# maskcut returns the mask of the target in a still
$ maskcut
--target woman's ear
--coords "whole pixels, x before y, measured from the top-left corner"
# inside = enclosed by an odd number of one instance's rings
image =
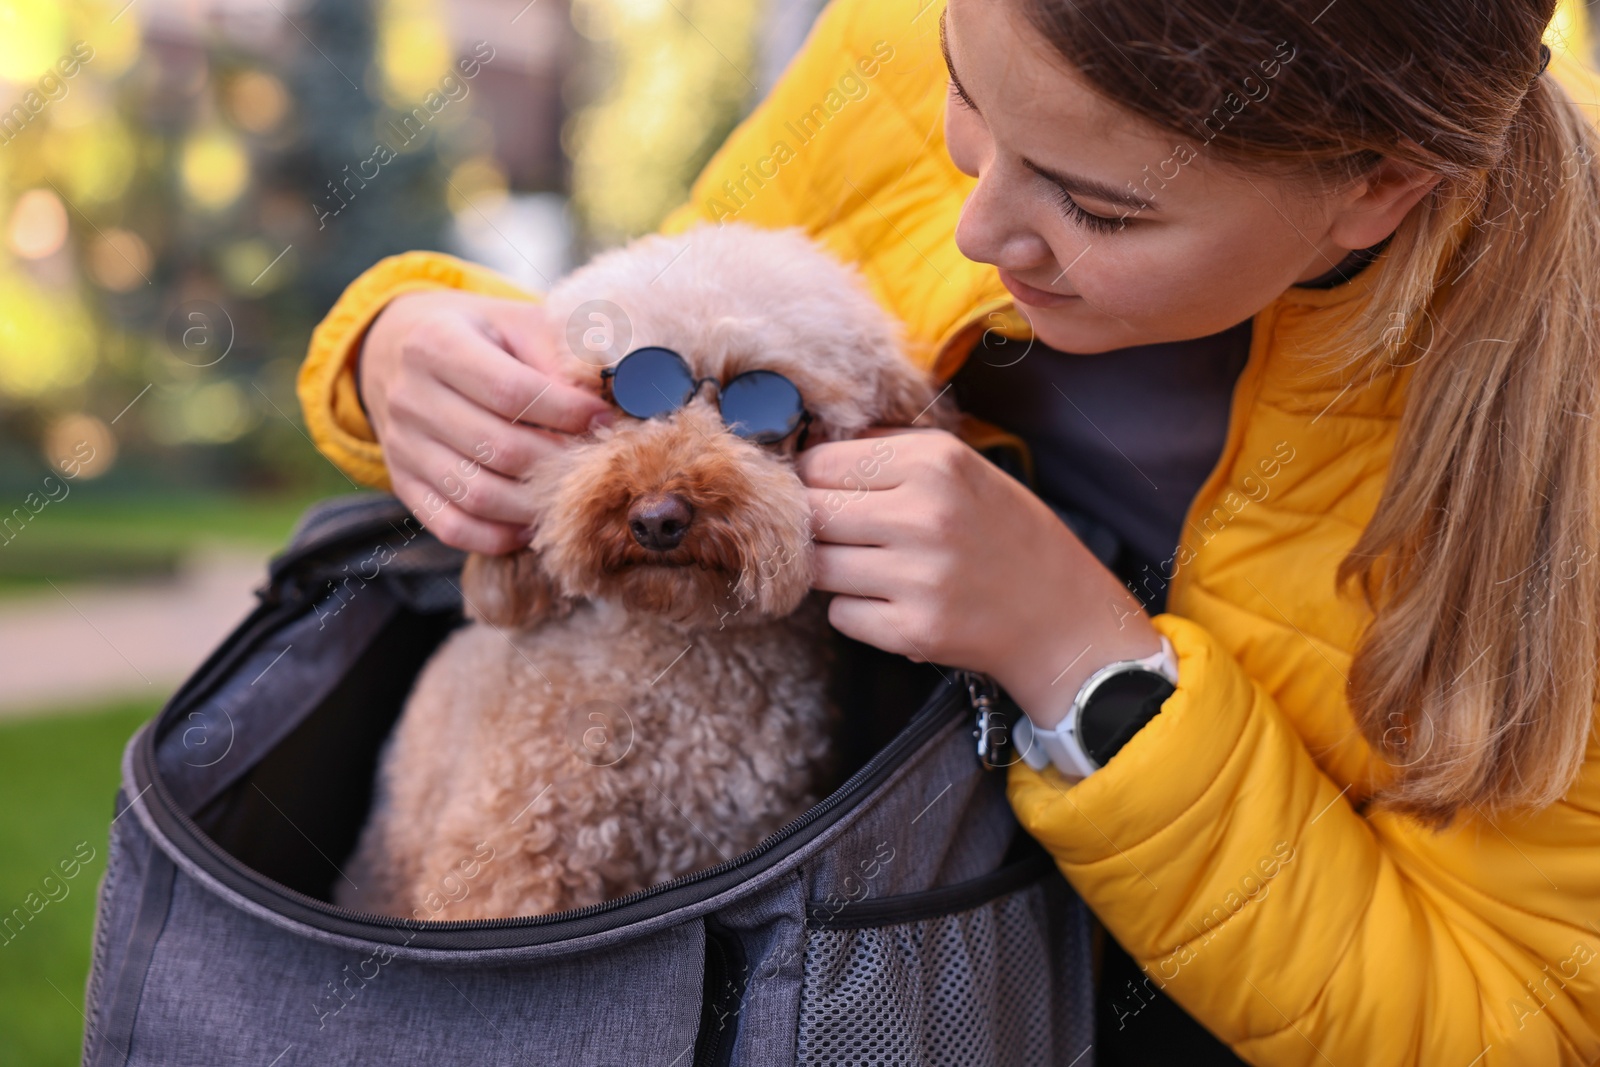
[[[478,553],[470,554],[462,570],[461,587],[467,616],[495,626],[514,628],[527,628],[545,619],[565,613],[570,605],[558,596],[542,568],[538,555],[529,549],[521,549],[505,555],[491,556]]]
[[[1412,163],[1385,157],[1351,188],[1349,197],[1338,211],[1329,229],[1329,237],[1341,246],[1353,249],[1370,247],[1392,234],[1415,205],[1436,187],[1443,176]]]

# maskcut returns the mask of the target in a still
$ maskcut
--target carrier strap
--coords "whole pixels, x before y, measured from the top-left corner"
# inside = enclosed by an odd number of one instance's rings
[[[142,890],[121,965],[112,981],[103,1030],[97,1027],[92,1019],[86,1021],[95,1040],[92,1056],[86,1062],[86,1067],[123,1067],[128,1061],[140,1002],[155,948],[166,923],[170,907],[175,871],[174,864],[143,835],[135,835],[145,852]],[[121,803],[120,816],[132,805]]]

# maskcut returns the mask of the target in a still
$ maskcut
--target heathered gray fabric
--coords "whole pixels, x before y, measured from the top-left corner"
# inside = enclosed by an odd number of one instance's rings
[[[233,910],[186,878],[177,880],[173,894],[171,919],[151,963],[133,1039],[134,1063],[178,1065],[269,1063],[282,1054],[277,1067],[324,1064],[547,1063],[579,1067],[670,1062],[694,1042],[699,1017],[704,939],[698,924],[685,924],[614,947],[602,957],[503,964],[425,965],[389,957],[376,947],[361,952],[283,936],[279,931]]]
[[[150,872],[153,847],[131,816],[119,816],[110,829],[106,871],[100,887],[94,938],[94,949],[86,995],[88,1010],[85,1032],[84,1063],[96,1066],[124,1062],[128,1046],[128,1035],[136,1014],[146,956],[137,949],[133,939],[141,900],[155,893]]]
[[[301,919],[227,885],[161,830],[160,792],[141,792],[139,756],[148,740],[159,780],[186,814],[209,820],[254,785],[227,791],[304,718],[408,600],[377,582],[345,607],[335,634],[308,615],[285,619],[221,672],[209,694],[184,697],[131,742],[125,756],[123,802],[132,804],[114,823],[89,992],[85,1061],[97,1067],[292,1067],[303,1064],[500,1063],[690,1067],[709,1040],[701,1031],[705,994],[741,988],[707,1029],[728,1029],[732,1064],[788,1065],[800,1062],[802,1023],[826,992],[805,984],[807,962],[839,935],[806,908],[872,919],[852,940],[873,939],[872,926],[895,927],[898,902],[931,889],[970,885],[956,919],[918,914],[918,928],[1004,930],[985,955],[945,936],[927,942],[928,952],[900,951],[896,972],[901,994],[892,1006],[906,1037],[893,1062],[972,1063],[970,1046],[951,1051],[936,1038],[948,1007],[957,1004],[990,1063],[1090,1064],[1091,995],[1086,910],[1052,868],[1028,868],[1027,885],[989,891],[1018,831],[1004,796],[1003,777],[977,765],[967,714],[954,715],[889,775],[819,834],[770,866],[653,917],[542,927],[549,943],[489,948],[384,944],[398,935],[327,905],[304,901]],[[184,729],[222,730],[233,742],[226,759],[210,765],[181,740]],[[710,962],[731,952],[743,963],[718,981]],[[350,923],[341,933],[319,924]]]
[[[807,956],[836,935],[806,920],[805,902],[832,900],[843,915],[858,901],[884,902],[922,889],[964,881],[940,877],[941,869],[973,868],[984,851],[997,866],[1006,836],[976,829],[1002,822],[1004,799],[974,762],[960,724],[944,732],[841,827],[730,895],[736,898],[567,943],[514,949],[424,953],[343,938],[297,924],[263,921],[225,892],[214,892],[161,852],[142,867],[127,859],[150,847],[139,805],[115,825],[113,872],[104,901],[107,947],[98,952],[97,970],[121,977],[92,991],[91,1018],[130,1059],[105,1054],[94,1064],[214,1065],[280,1063],[403,1064],[465,1061],[592,1064],[671,1063],[694,1041],[699,1023],[705,940],[703,923],[682,914],[714,912],[715,921],[738,936],[746,952],[746,993],[736,1008],[735,1064],[794,1064],[805,1003],[801,982]],[[920,1008],[901,997],[892,1010],[940,1016],[931,990],[976,982],[1029,988],[1032,1000],[984,994],[977,1003],[1002,1021],[1022,1016],[1053,1055],[992,1059],[996,1063],[1070,1063],[1090,1042],[1087,913],[1054,874],[1049,875],[1050,909],[1036,910],[1040,885],[980,906],[982,912],[1027,895],[1035,925],[1020,932],[1014,919],[1005,952],[989,956],[981,973],[942,973],[933,958],[921,960],[929,1003]],[[126,958],[137,948],[117,935],[131,933],[152,865],[178,868],[149,960]],[[114,1030],[113,1012],[131,998],[138,1011],[132,1029]],[[1039,974],[1040,958],[1053,961],[1043,983],[1004,977]],[[956,1064],[970,1062],[962,1054],[907,1062]],[[920,1031],[908,1048],[925,1048]]]

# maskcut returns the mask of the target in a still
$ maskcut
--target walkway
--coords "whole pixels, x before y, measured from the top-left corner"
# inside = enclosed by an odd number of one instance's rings
[[[0,718],[63,710],[124,699],[164,700],[254,606],[253,589],[264,581],[267,551],[249,552],[236,548],[216,548],[193,555],[176,580],[149,584],[46,587],[39,593],[0,600]]]

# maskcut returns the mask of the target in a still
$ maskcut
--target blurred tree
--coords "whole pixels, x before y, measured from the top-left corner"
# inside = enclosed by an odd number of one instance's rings
[[[0,475],[23,485],[36,480],[69,426],[108,442],[97,475],[118,455],[114,481],[131,488],[265,488],[314,479],[332,488],[345,483],[305,444],[291,382],[311,329],[349,280],[380,257],[409,249],[441,247],[448,218],[446,177],[467,153],[455,143],[467,107],[440,94],[456,62],[433,0],[310,0],[300,5],[258,5],[272,32],[241,33],[221,19],[156,22],[141,41],[137,11],[117,13],[126,0],[66,0],[60,5],[0,0],[0,91],[22,103],[27,122],[4,123],[8,99],[0,96],[0,388]],[[71,76],[51,81],[35,114],[27,95],[76,46],[84,56]]]
[[[766,5],[759,0],[573,0],[574,25],[596,46],[587,95],[593,100],[570,121],[565,142],[573,164],[573,202],[592,245],[605,246],[651,230],[685,198],[694,177],[758,97],[760,28]]]
[[[468,89],[438,0],[204,0],[127,6],[127,0],[0,0],[0,484],[27,490],[59,451],[93,439],[100,462],[86,471],[126,490],[272,487],[320,478],[330,490],[345,484],[305,443],[292,382],[311,328],[350,280],[382,255],[445,245],[452,216],[512,245],[496,212],[510,193],[488,123],[469,117],[493,79],[512,78],[508,59]],[[610,244],[654,227],[755,98],[764,79],[761,23],[771,0],[573,0],[573,20],[593,45],[589,82],[574,92],[591,103],[565,131],[580,218],[590,245]],[[503,12],[480,11],[483,26],[513,26],[527,5],[506,1]],[[466,61],[490,66],[497,42],[492,37]],[[516,81],[501,81],[502,106],[516,107]]]
[[[443,157],[448,156],[449,103],[435,116],[423,102],[450,72],[455,59],[436,19],[415,19],[417,4],[387,5],[392,22],[407,24],[387,30],[386,65],[374,64],[379,34],[372,0],[313,0],[300,22],[307,36],[320,43],[321,54],[309,48],[298,51],[288,77],[292,94],[302,105],[299,135],[292,150],[278,158],[274,178],[306,197],[304,282],[297,292],[319,316],[353,278],[382,256],[419,248],[439,248],[448,218]],[[398,83],[388,72],[400,67],[408,77]]]
[[[25,439],[33,456],[45,422],[84,399],[101,361],[97,334],[75,264],[92,251],[104,262],[117,254],[123,275],[148,262],[148,250],[112,221],[107,230],[79,243],[85,210],[100,212],[123,194],[134,151],[134,135],[116,110],[104,106],[107,84],[124,73],[139,55],[137,27],[107,23],[104,32],[92,32],[112,14],[96,4],[73,1],[62,4],[0,4],[0,162],[0,452],[11,461]]]

